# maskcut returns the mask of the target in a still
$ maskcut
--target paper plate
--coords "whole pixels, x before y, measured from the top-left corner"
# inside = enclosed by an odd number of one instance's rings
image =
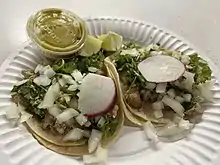
[[[219,72],[207,56],[204,55],[199,52],[202,57],[208,61],[213,71],[212,79],[215,82],[212,90],[214,94],[214,103],[206,104],[204,105],[205,111],[201,122],[197,124],[190,134],[186,138],[174,143],[164,143],[158,142],[156,151],[149,148],[149,144],[146,140],[142,131],[137,128],[124,127],[119,139],[111,148],[108,163],[110,165],[144,165],[148,164],[153,165],[204,165],[211,164],[213,159],[217,156],[217,150],[220,145],[220,87],[218,82],[219,78]],[[6,156],[3,158],[9,160],[9,164],[20,165],[77,165],[82,164],[79,158],[68,157],[57,154],[44,148],[25,130],[23,126],[18,127],[14,127],[5,119],[4,112],[4,108],[11,104],[10,97],[11,99],[10,92],[14,83],[21,79],[20,74],[21,70],[35,67],[40,62],[45,61],[39,55],[39,53],[31,43],[27,42],[19,49],[9,56],[2,65],[0,71],[0,149]],[[191,54],[198,51],[193,49],[194,47],[183,39],[174,35],[168,31],[151,24],[139,21],[135,21],[127,19],[115,18],[85,18],[90,34],[95,35],[106,33],[111,30],[122,35],[125,39],[129,40],[136,41],[142,44],[158,43],[165,48],[180,51],[186,54]]]

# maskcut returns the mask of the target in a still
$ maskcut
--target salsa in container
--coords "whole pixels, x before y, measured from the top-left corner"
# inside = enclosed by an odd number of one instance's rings
[[[84,21],[78,16],[72,12],[66,10],[54,8],[44,9],[39,11],[35,14],[30,17],[27,23],[27,33],[32,42],[40,49],[46,57],[51,58],[70,58],[77,52],[81,50],[85,42],[87,35],[87,30]]]

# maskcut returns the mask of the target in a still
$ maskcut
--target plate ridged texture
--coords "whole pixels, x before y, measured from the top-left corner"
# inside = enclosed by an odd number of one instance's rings
[[[214,103],[206,103],[204,106],[206,110],[203,115],[201,123],[197,124],[188,137],[175,143],[167,144],[159,144],[159,146],[163,146],[157,151],[153,151],[145,150],[145,144],[141,145],[138,151],[123,155],[124,156],[116,155],[110,157],[109,164],[134,165],[134,164],[143,165],[147,164],[164,165],[204,165],[211,164],[212,160],[217,156],[217,150],[220,145],[220,86],[218,82],[219,77],[218,76],[219,72],[207,56],[201,56],[209,61],[214,73],[212,77],[215,83],[212,89],[214,96]],[[64,165],[75,165],[80,164],[77,160],[67,157],[61,156],[50,151],[39,145],[33,137],[27,132],[23,126],[18,127],[14,127],[5,119],[4,112],[5,107],[11,104],[10,90],[15,82],[21,79],[20,74],[21,70],[35,67],[39,63],[46,61],[39,56],[39,53],[31,43],[27,42],[21,48],[21,49],[11,54],[1,66],[0,81],[0,149],[7,155],[10,160],[10,162],[16,165],[50,165],[55,164]],[[120,34],[126,39],[136,41],[142,44],[158,43],[162,46],[168,49],[177,50],[189,55],[195,52],[191,45],[179,37],[174,36],[169,31],[161,29],[151,24],[124,19],[110,18],[87,18],[86,22],[88,26],[90,34],[95,35],[99,35],[107,32],[110,30]],[[130,143],[129,141],[123,143]],[[135,141],[131,143],[137,143]]]

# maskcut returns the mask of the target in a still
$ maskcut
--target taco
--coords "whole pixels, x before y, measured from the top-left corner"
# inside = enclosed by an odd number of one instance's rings
[[[203,102],[211,100],[212,96],[210,88],[211,73],[212,72],[208,65],[209,64],[196,54],[188,55],[175,51],[167,50],[156,44],[152,44],[147,46],[141,46],[135,43],[125,41],[120,50],[116,52],[113,56],[109,57],[105,60],[108,67],[112,70],[118,88],[118,92],[125,108],[123,109],[126,117],[133,125],[140,126],[144,126],[147,122],[151,122],[155,128],[158,136],[159,136],[164,140],[170,139],[170,141],[174,141],[184,137],[193,128],[195,123],[199,122],[203,112],[201,107]]]
[[[117,94],[116,86],[112,72],[104,63],[105,56],[101,50],[88,56],[76,56],[72,59],[55,61],[50,65],[43,65],[39,64],[34,70],[26,70],[22,72],[24,78],[15,85],[11,92],[13,100],[19,107],[21,114],[22,121],[25,122],[28,129],[39,142],[46,147],[56,152],[68,155],[82,155],[94,152],[99,145],[106,148],[115,140],[124,122],[124,114],[122,108],[121,101]]]

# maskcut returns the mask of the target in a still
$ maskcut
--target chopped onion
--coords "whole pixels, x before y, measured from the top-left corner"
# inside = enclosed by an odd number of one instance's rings
[[[189,133],[192,127],[191,124],[186,124],[186,123],[181,126],[179,125],[177,125],[172,122],[168,123],[167,125],[157,132],[158,134],[159,139],[162,141],[173,142],[181,139],[187,136]]]
[[[172,53],[172,57],[173,57],[179,60],[181,59],[182,55],[181,53],[177,51],[173,51]]]
[[[146,89],[152,90],[157,86],[156,83],[148,82],[146,85]]]
[[[168,90],[167,93],[170,98],[175,98],[176,94],[174,88],[173,90],[172,88]]]
[[[157,93],[165,93],[166,91],[167,83],[159,83],[158,85],[157,83],[156,92]]]
[[[83,155],[83,163],[87,165],[87,164],[89,165],[89,164],[93,165],[91,164],[96,165],[94,164],[99,165],[105,165],[107,161],[108,155],[108,150],[106,149],[101,147],[101,146],[100,144],[97,148],[96,152],[92,154],[88,155]]]
[[[49,108],[48,109],[49,114],[53,116],[53,117],[57,117],[60,113],[61,115],[61,111],[62,112],[60,108],[55,104],[55,105]]]
[[[178,115],[183,116],[184,116],[184,113],[183,113],[185,109],[184,108],[179,102],[174,99],[167,97],[169,96],[164,96],[162,100],[162,102],[174,110]]]
[[[98,127],[102,127],[104,125],[106,121],[104,117],[101,117],[98,122],[97,125]]]
[[[63,73],[62,78],[64,78],[68,84],[72,84],[73,85],[77,84],[75,80],[69,75],[64,74]]]
[[[63,141],[75,141],[79,140],[83,138],[83,130],[78,128],[74,128],[71,130],[64,136]]]
[[[89,121],[88,120],[85,124],[85,127],[90,127],[91,126],[91,122]]]
[[[180,83],[181,86],[189,91],[192,91],[192,87],[194,83],[194,78],[195,74],[187,71],[185,71],[183,75],[183,76],[187,79],[183,80],[184,81]]]
[[[20,86],[26,83],[27,81],[28,83],[28,79],[26,79],[24,80],[19,81],[14,85],[16,86]]]
[[[185,129],[191,129],[193,125],[194,124],[192,124],[187,120],[181,119],[179,123],[179,127],[181,127]]]
[[[67,94],[64,94],[63,97],[66,103],[68,104],[70,102],[71,98],[72,97]]]
[[[61,87],[64,87],[67,83],[66,79],[62,77],[63,78],[59,78],[58,81]]]
[[[198,88],[202,97],[207,101],[211,101],[212,103],[213,99],[213,93],[211,89],[213,85],[211,81],[210,82],[206,82],[206,83],[199,84]]]
[[[184,102],[184,98],[180,96],[176,96],[175,99],[176,100],[181,104]]]
[[[82,134],[83,132],[83,137],[90,138],[91,134],[92,133],[88,130],[83,130]]]
[[[175,135],[178,131],[179,127],[175,124],[172,122],[168,123],[167,125],[157,132],[158,136],[171,136]]]
[[[19,119],[20,118],[19,111],[19,110],[16,104],[14,103],[11,104],[11,105],[6,108],[5,109],[7,119]]]
[[[50,85],[51,81],[46,75],[41,75],[37,77],[36,77],[33,82],[39,86],[46,86]]]
[[[25,109],[22,105],[18,104],[18,111],[19,111],[21,115],[20,119],[20,123],[21,123],[25,122],[31,118],[32,118],[33,115],[25,111]]]
[[[95,67],[88,67],[88,71],[94,73],[96,73],[99,69]]]
[[[44,72],[44,66],[40,64],[38,64],[34,71],[34,73],[38,73],[43,74]]]
[[[190,62],[190,57],[187,55],[182,55],[181,58],[181,62],[186,65],[188,65]]]
[[[155,110],[160,110],[164,109],[164,106],[162,101],[157,101],[152,104],[152,108]]]
[[[60,88],[59,83],[58,83],[51,85],[46,93],[43,101],[38,107],[39,108],[49,108],[53,106],[54,104],[54,102],[59,94],[60,90]]]
[[[157,140],[157,134],[155,128],[151,122],[149,121],[143,124],[143,129],[146,136],[148,140],[149,140],[155,143]]]
[[[64,110],[62,113],[57,116],[56,116],[58,123],[62,123],[69,120],[70,119],[80,114],[79,113],[79,112],[72,108],[67,108],[69,109]]]
[[[78,102],[77,98],[73,97],[75,98],[72,98],[69,104],[69,107],[72,108],[77,109],[78,107]]]
[[[120,55],[129,55],[135,57],[139,55],[139,51],[138,53],[137,49],[133,48],[134,49],[126,49],[121,51]]]
[[[183,94],[184,101],[186,102],[190,102],[192,98],[192,95],[190,94]]]
[[[89,153],[91,153],[95,151],[100,143],[102,137],[102,133],[100,131],[93,129],[92,130],[91,135],[88,141],[88,149]]]
[[[67,90],[72,91],[76,91],[78,89],[79,85],[77,84],[72,84],[74,85],[70,85],[67,89]]]
[[[49,78],[51,78],[56,75],[56,73],[49,65],[45,67],[44,70],[44,75],[45,75]]]
[[[163,113],[162,110],[154,110],[153,115],[154,113],[155,118],[158,119],[163,117]]]
[[[81,82],[83,78],[83,77],[82,73],[78,70],[77,69],[72,72],[74,73],[71,73],[71,75],[75,80],[77,82]]]
[[[87,123],[88,120],[87,117],[82,114],[80,114],[75,118],[78,124],[82,126]]]

